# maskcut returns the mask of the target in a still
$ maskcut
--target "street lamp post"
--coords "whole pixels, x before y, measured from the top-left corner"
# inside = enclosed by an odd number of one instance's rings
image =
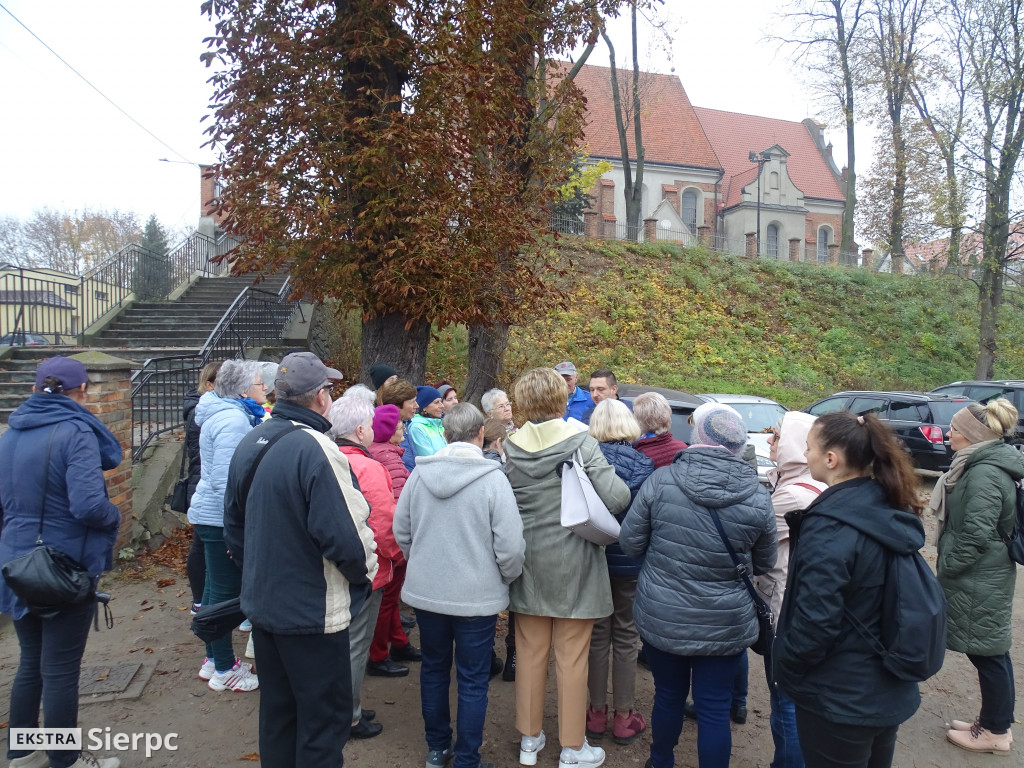
[[[748,158],[750,162],[756,162],[758,165],[757,180],[756,225],[756,254],[759,258],[761,255],[760,243],[761,233],[760,211],[761,207],[761,177],[764,164],[771,159],[770,151],[766,149],[758,153],[753,151],[749,151]]]

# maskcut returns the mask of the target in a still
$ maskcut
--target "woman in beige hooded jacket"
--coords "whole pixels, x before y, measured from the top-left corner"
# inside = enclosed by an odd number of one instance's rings
[[[770,458],[776,462],[776,468],[768,471],[769,481],[774,485],[771,499],[775,514],[778,537],[778,556],[775,567],[767,574],[754,578],[755,588],[770,605],[776,622],[780,612],[787,579],[790,549],[789,526],[785,518],[786,513],[805,510],[827,486],[811,477],[806,458],[807,436],[816,417],[802,412],[789,412],[784,415],[774,429],[770,442]],[[794,704],[774,685],[770,683],[770,725],[775,745],[775,755],[771,764],[772,768],[803,768],[804,763],[797,736]],[[766,672],[770,680],[771,654],[765,656]]]

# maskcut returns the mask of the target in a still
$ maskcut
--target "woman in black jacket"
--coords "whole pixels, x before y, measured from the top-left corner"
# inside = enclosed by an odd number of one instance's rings
[[[775,682],[796,705],[797,730],[807,768],[853,767],[886,768],[892,764],[898,726],[917,711],[920,699],[917,683],[900,680],[883,668],[882,661],[846,615],[851,614],[875,636],[880,635],[887,553],[909,554],[919,550],[925,540],[912,463],[889,429],[872,415],[858,416],[843,411],[820,417],[808,433],[806,454],[811,477],[830,486],[802,513],[785,515],[790,525],[791,549],[788,582],[772,654]]]

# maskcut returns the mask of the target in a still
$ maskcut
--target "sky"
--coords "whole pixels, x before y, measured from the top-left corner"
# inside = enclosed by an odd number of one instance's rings
[[[199,169],[195,164],[215,162],[213,151],[204,147],[202,116],[208,113],[209,72],[199,59],[213,24],[200,13],[198,0],[0,0],[0,177],[0,215],[27,219],[36,208],[132,210],[144,221],[153,213],[170,231],[195,226],[199,215]],[[776,43],[765,41],[777,3],[760,0],[666,0],[658,15],[672,28],[671,45],[656,44],[650,26],[641,21],[642,68],[679,75],[693,105],[798,121],[823,112],[802,81],[803,75]],[[628,22],[625,17],[611,24],[620,64],[628,54]],[[825,129],[840,167],[845,156],[845,138],[840,126]],[[43,46],[26,27],[125,112],[119,111]],[[608,65],[607,51],[601,46],[591,55],[590,64]],[[859,158],[871,158],[863,143],[859,143]]]

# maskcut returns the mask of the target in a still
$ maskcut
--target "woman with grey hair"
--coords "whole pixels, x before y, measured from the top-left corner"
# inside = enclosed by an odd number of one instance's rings
[[[378,570],[373,582],[371,595],[366,604],[352,620],[349,629],[349,638],[353,705],[350,736],[359,739],[373,738],[383,730],[382,724],[373,722],[375,711],[361,708],[361,689],[369,658],[369,653],[385,587],[393,580],[396,567],[404,560],[392,532],[395,507],[395,501],[390,474],[386,468],[372,457],[368,450],[374,439],[373,427],[374,407],[363,395],[348,396],[349,389],[343,397],[332,404],[328,417],[332,424],[331,434],[346,457],[370,508],[368,524],[375,538]]]
[[[500,421],[504,425],[509,436],[516,432],[517,428],[513,420],[512,407],[506,392],[496,387],[485,392],[481,398],[481,407],[486,416]]]
[[[687,448],[687,444],[674,438],[670,431],[672,411],[667,399],[659,393],[647,392],[636,397],[633,402],[633,414],[643,431],[640,437],[634,444],[634,448],[652,460],[656,469],[670,465],[678,452]]]
[[[239,442],[266,414],[261,403],[266,399],[260,364],[252,361],[229,360],[224,362],[217,374],[214,391],[203,394],[196,407],[195,420],[200,429],[201,476],[188,511],[188,519],[204,546],[207,574],[202,603],[207,606],[239,597],[241,584],[241,570],[232,562],[223,538],[224,497],[230,461]],[[206,645],[206,656],[198,674],[215,691],[252,691],[258,687],[258,681],[249,664],[241,663],[234,654],[231,636],[229,632]]]

